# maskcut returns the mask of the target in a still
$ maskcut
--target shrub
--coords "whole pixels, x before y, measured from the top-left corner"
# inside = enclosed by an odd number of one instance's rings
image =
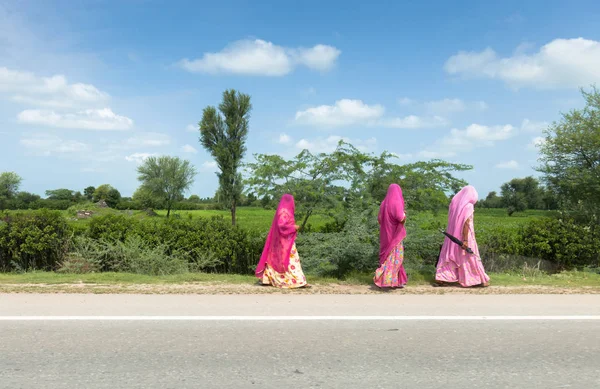
[[[205,270],[210,270],[223,273],[236,273],[247,274],[253,270],[260,256],[264,242],[264,235],[253,232],[247,231],[231,224],[222,217],[214,217],[210,218],[199,218],[190,220],[182,219],[165,219],[151,220],[140,223],[137,233],[145,240],[155,245],[161,244],[167,246],[169,253],[178,252],[188,258],[188,262],[196,264]]]
[[[320,233],[311,233],[301,234],[297,240],[297,246],[303,265],[306,272],[324,276],[333,276],[342,278],[353,272],[369,272],[374,271],[378,264],[378,233],[376,217],[369,211],[350,213],[340,232]]]
[[[0,224],[0,269],[5,271],[54,270],[60,262],[64,260],[68,247],[70,232],[66,220],[59,212],[44,210],[36,211],[20,212],[4,215]]]
[[[579,269],[589,266],[594,267],[600,265],[600,231],[590,226],[576,223],[571,220],[546,218],[531,221],[521,230],[521,237],[523,238],[522,255],[538,257],[555,263],[560,270]]]
[[[117,214],[108,214],[95,217],[90,220],[87,236],[93,239],[111,241],[124,241],[128,235],[135,233],[139,225],[139,221],[123,215]]]

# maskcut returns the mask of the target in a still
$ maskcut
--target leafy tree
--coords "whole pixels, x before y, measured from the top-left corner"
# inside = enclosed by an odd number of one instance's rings
[[[87,200],[92,201],[94,196],[94,193],[96,188],[92,186],[89,186],[84,189],[84,196]]]
[[[160,157],[150,157],[146,159],[142,165],[138,167],[138,180],[142,183],[142,187],[152,195],[157,200],[163,203],[167,209],[167,217],[169,217],[174,203],[183,199],[184,192],[188,190],[193,183],[196,172],[195,168],[186,160],[182,160],[177,157],[162,156]]]
[[[484,208],[502,208],[503,206],[503,201],[502,197],[498,196],[497,191],[493,191],[488,194],[484,200],[480,202],[480,206]]]
[[[544,190],[540,185],[538,180],[530,176],[525,178],[516,178],[507,183],[503,184],[501,188],[503,205],[509,210],[509,215],[511,215],[515,212],[519,212],[528,209],[544,209]]]
[[[196,204],[201,202],[201,198],[197,195],[194,194],[194,195],[189,196],[188,201],[192,203],[196,203]]]
[[[387,162],[379,165],[372,174],[369,182],[371,194],[377,202],[382,201],[386,194],[388,186],[392,183],[397,183],[402,187],[405,200],[412,210],[428,210],[436,212],[447,207],[449,203],[448,194],[456,193],[468,183],[455,177],[451,174],[458,171],[466,171],[472,169],[472,166],[461,164],[455,164],[439,160],[425,161],[403,165],[399,165]]]
[[[376,163],[377,158],[363,153],[348,143],[340,142],[335,151],[330,153],[313,154],[305,150],[289,161],[278,155],[255,155],[255,162],[246,165],[251,175],[247,181],[249,189],[261,197],[263,206],[267,205],[267,199],[277,199],[285,193],[292,193],[296,200],[296,212],[298,216],[297,220],[302,220],[301,228],[305,227],[311,215],[318,212],[322,213],[337,214],[344,201],[348,201],[354,198],[361,198],[367,176],[366,169]]]
[[[14,172],[4,172],[0,174],[0,198],[10,199],[14,197],[17,193],[22,181],[22,178]]]
[[[342,140],[332,153],[313,154],[305,150],[291,160],[286,160],[277,155],[255,155],[256,162],[247,165],[250,172],[250,177],[247,182],[250,188],[259,196],[279,197],[284,193],[292,193],[296,199],[297,212],[303,229],[313,213],[326,213],[339,219],[340,215],[345,219],[345,211],[352,206],[356,209],[366,209],[383,199],[390,183],[399,183],[403,188],[405,199],[412,209],[436,209],[447,206],[448,199],[445,193],[461,188],[466,183],[451,176],[453,171],[470,169],[470,166],[451,164],[441,161],[422,162],[406,165],[396,165],[389,161],[394,155],[385,152],[378,156],[364,153]]]
[[[545,132],[545,141],[540,147],[540,159],[541,165],[539,169],[544,175],[544,179],[550,189],[558,195],[564,208],[587,220],[599,220],[600,212],[600,91],[594,86],[589,92],[581,91],[586,103],[584,109],[575,109],[563,115],[560,121],[553,123]]]
[[[508,215],[511,216],[516,212],[521,212],[527,210],[527,201],[525,193],[522,191],[518,190],[517,186],[514,183],[515,179],[510,182],[503,184],[501,188],[503,206],[507,208]]]
[[[149,188],[143,185],[138,187],[131,198],[136,202],[144,209],[157,209],[163,207],[163,202],[155,196]]]
[[[45,193],[48,199],[53,200],[59,200],[74,201],[75,197],[75,191],[68,189],[57,189],[53,190],[47,190]]]
[[[240,169],[246,150],[245,144],[249,128],[249,118],[252,107],[249,95],[240,93],[233,90],[226,90],[223,94],[222,102],[219,106],[219,111],[211,106],[204,108],[202,120],[199,124],[200,130],[200,142],[216,161],[218,169],[219,186],[222,199],[230,208],[233,226],[235,225],[236,217],[236,210],[243,188],[243,182]]]
[[[121,195],[119,191],[108,184],[103,184],[96,188],[94,192],[93,199],[94,202],[98,202],[102,200],[106,202],[109,207],[113,208],[117,205],[121,198]]]

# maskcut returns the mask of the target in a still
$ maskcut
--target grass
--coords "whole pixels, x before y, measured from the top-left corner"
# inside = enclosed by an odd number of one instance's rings
[[[8,273],[0,274],[0,284],[36,284],[55,285],[81,283],[86,284],[125,285],[160,285],[193,283],[211,285],[215,284],[240,285],[256,283],[256,278],[251,275],[238,275],[195,273],[167,276],[151,276],[123,273],[62,274],[51,272],[29,272],[20,274],[14,273]],[[600,274],[591,272],[570,271],[556,274],[551,274],[540,273],[533,276],[517,272],[511,273],[491,273],[492,284],[496,286],[509,287],[542,286],[568,288],[573,287],[595,287],[600,289]],[[354,286],[364,286],[372,284],[372,274],[364,273],[351,275],[342,281],[331,278],[308,276],[310,283],[317,285],[325,285],[338,284]],[[429,285],[432,280],[432,274],[412,273],[409,282],[409,286],[418,286]]]

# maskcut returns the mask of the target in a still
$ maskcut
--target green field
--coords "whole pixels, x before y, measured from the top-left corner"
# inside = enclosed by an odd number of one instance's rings
[[[508,227],[514,227],[536,218],[553,215],[549,211],[526,211],[508,216],[505,209],[476,209],[476,216],[477,227],[485,228],[500,225]],[[252,207],[239,207],[237,211],[237,224],[243,228],[262,231],[268,230],[272,221],[275,211]],[[191,211],[171,211],[172,218],[208,218],[216,216],[229,220],[231,215],[228,210],[195,210]],[[436,223],[444,226],[447,221],[447,212],[441,212],[437,215],[427,212],[410,211],[410,208],[407,212],[409,218],[413,219],[417,225]],[[149,218],[143,211],[118,211],[110,209],[95,210],[97,216],[110,213],[130,215],[137,219],[145,219]],[[331,220],[328,216],[315,214],[307,222],[315,229],[321,227]],[[85,225],[90,219],[75,220],[73,214],[67,211],[63,211],[66,216],[70,217],[72,225]],[[157,210],[158,217],[166,217],[166,210]]]

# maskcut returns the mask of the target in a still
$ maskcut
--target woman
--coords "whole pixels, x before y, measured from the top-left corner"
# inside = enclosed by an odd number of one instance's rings
[[[474,215],[474,206],[478,200],[478,195],[474,187],[466,186],[453,197],[449,208],[448,225],[447,232],[453,236],[461,238],[463,242],[462,248],[446,238],[441,250],[436,273],[436,281],[440,286],[449,283],[459,283],[462,287],[481,286],[488,286],[490,278],[485,272],[480,256],[475,236],[473,219]],[[467,247],[471,248],[474,254],[470,254],[465,251]]]
[[[259,262],[256,271],[256,275],[261,281],[263,285],[272,285],[281,288],[292,288],[311,287],[307,283],[301,267],[300,260],[296,249],[295,242],[299,226],[295,224],[294,214],[295,208],[294,199],[292,195],[284,194],[278,206]]]
[[[406,218],[403,195],[400,186],[392,183],[389,187],[385,198],[381,204],[378,219],[380,226],[380,249],[379,253],[380,267],[375,271],[374,284],[381,288],[402,288],[407,282],[407,276],[403,266],[404,252],[402,241],[406,236],[406,230],[404,225]]]

